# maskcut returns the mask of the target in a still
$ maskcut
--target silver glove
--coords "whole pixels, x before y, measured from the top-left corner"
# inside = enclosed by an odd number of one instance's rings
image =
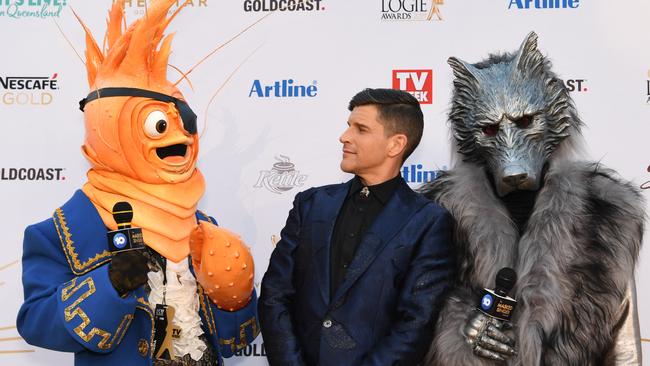
[[[488,316],[479,311],[474,311],[463,329],[463,334],[467,342],[472,348],[475,355],[495,360],[504,361],[509,357],[516,354],[516,350],[514,348],[515,342],[502,331],[506,323],[497,319]]]

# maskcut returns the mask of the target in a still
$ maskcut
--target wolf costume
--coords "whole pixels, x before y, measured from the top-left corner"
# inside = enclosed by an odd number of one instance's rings
[[[644,223],[643,201],[638,190],[599,164],[569,159],[580,133],[581,122],[563,82],[550,70],[551,64],[537,49],[537,35],[531,32],[517,52],[492,56],[477,64],[469,64],[452,57],[449,61],[455,76],[450,122],[460,160],[455,167],[421,189],[425,195],[449,210],[456,220],[454,232],[459,264],[459,279],[439,317],[435,337],[424,365],[622,365],[641,365],[641,356],[634,283],[634,269],[641,243]],[[510,294],[518,300],[511,325],[489,318],[476,310],[482,288],[493,288],[496,274],[503,267],[514,268],[520,279]]]

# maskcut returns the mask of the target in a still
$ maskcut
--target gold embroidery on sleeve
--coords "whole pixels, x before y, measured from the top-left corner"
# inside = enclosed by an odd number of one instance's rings
[[[252,316],[252,318],[242,323],[239,330],[240,331],[239,336],[240,339],[238,345],[235,341],[234,337],[227,339],[220,339],[219,341],[221,345],[229,345],[233,354],[237,351],[245,347],[248,343],[246,340],[246,328],[250,326],[252,329],[253,338],[256,338],[259,333],[257,326],[256,318]]]
[[[96,346],[101,349],[110,349],[117,339],[117,344],[121,341],[133,318],[133,314],[128,314],[124,316],[113,337],[111,337],[111,333],[101,329],[94,327],[87,333],[84,331],[91,323],[91,321],[85,312],[79,306],[83,301],[95,293],[96,290],[93,278],[89,277],[77,284],[77,278],[72,279],[67,286],[62,289],[61,298],[64,302],[84,287],[88,288],[75,301],[64,309],[64,318],[66,322],[69,322],[78,316],[83,321],[72,330],[85,342],[89,343],[96,334],[102,338]]]

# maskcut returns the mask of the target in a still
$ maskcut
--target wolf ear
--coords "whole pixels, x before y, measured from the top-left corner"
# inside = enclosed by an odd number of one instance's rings
[[[515,59],[516,68],[521,71],[530,70],[535,69],[543,64],[543,57],[537,48],[537,43],[538,37],[536,33],[532,30],[526,37],[520,47]]]
[[[475,67],[470,64],[463,61],[455,57],[450,57],[447,62],[452,68],[455,77],[466,83],[477,83],[479,80],[478,75],[478,71]]]

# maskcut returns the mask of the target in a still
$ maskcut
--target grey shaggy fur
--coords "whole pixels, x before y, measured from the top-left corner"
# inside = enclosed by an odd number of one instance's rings
[[[621,321],[629,315],[625,295],[632,278],[642,239],[644,220],[643,199],[635,187],[617,177],[615,172],[593,162],[573,161],[564,155],[579,135],[580,122],[567,92],[550,72],[550,64],[534,49],[535,56],[522,62],[517,55],[494,56],[479,64],[469,65],[454,59],[449,60],[456,76],[454,98],[450,115],[456,145],[462,158],[453,169],[420,189],[424,194],[450,211],[455,219],[454,238],[458,256],[459,274],[457,285],[447,300],[438,320],[435,337],[424,365],[462,366],[503,364],[473,355],[461,332],[471,312],[476,308],[481,288],[493,288],[497,271],[505,266],[514,268],[520,278],[512,292],[518,301],[513,320],[514,328],[508,332],[515,339],[518,355],[509,359],[507,365],[610,365]],[[526,75],[538,74],[545,93],[534,99],[540,102],[534,109],[544,117],[535,127],[543,148],[547,170],[527,223],[521,235],[490,181],[491,166],[489,152],[480,141],[479,116],[489,115],[493,108],[480,96],[501,94],[481,89],[494,87],[469,80],[477,69],[485,74],[491,68],[504,68],[504,62],[519,65],[523,62]],[[521,101],[522,109],[511,113],[523,113],[531,95],[517,95],[528,88],[499,92]],[[527,39],[537,39],[533,32]],[[528,68],[545,70],[540,73]]]

